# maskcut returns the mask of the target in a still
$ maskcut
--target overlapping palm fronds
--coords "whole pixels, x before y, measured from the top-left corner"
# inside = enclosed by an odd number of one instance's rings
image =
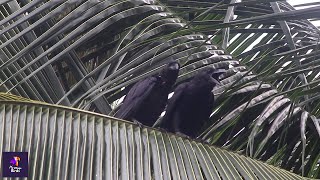
[[[305,18],[319,18],[319,6],[309,7],[305,9],[295,10],[287,2],[263,1],[258,2],[248,1],[213,1],[169,1],[161,1],[169,8],[182,17],[193,26],[193,30],[211,36],[212,42],[226,48],[228,52],[239,60],[244,72],[238,76],[252,77],[253,81],[239,87],[234,83],[226,88],[229,92],[221,94],[221,106],[216,109],[212,117],[212,123],[208,124],[209,128],[203,133],[204,138],[214,143],[235,150],[243,151],[252,156],[289,169],[306,174],[311,177],[317,177],[319,173],[318,162],[320,149],[315,145],[318,141],[320,132],[318,117],[319,117],[319,96],[317,91],[319,82],[319,75],[318,60],[320,31]],[[205,12],[213,6],[217,7],[209,12]],[[231,78],[227,82],[232,82]],[[230,94],[235,95],[230,98]]]
[[[203,139],[220,146],[248,154],[254,157],[310,177],[319,177],[319,148],[318,143],[320,128],[317,118],[319,114],[318,81],[318,46],[319,32],[306,18],[318,18],[318,6],[303,10],[295,10],[287,3],[270,0],[250,1],[189,1],[117,0],[99,1],[69,0],[46,1],[36,0],[29,2],[11,0],[1,4],[0,58],[1,88],[5,91],[36,100],[66,105],[106,114],[110,113],[117,105],[117,101],[125,94],[133,83],[148,75],[155,73],[169,60],[177,60],[182,66],[178,83],[186,80],[206,66],[212,66],[216,68],[230,68],[223,78],[221,88],[213,90],[217,97],[217,102],[210,121],[204,128]]]

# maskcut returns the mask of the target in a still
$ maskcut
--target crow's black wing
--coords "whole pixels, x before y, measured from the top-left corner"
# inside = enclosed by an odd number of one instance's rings
[[[214,106],[214,96],[212,92],[210,92],[210,93],[206,99],[207,100],[203,102],[200,109],[198,109],[199,115],[197,116],[198,118],[198,122],[202,122],[198,124],[201,125],[197,128],[201,128],[204,124],[205,123],[207,122],[210,117],[211,114]]]
[[[128,93],[124,99],[124,101],[116,115],[114,116],[118,118],[130,120],[131,116],[138,110],[140,105],[153,90],[154,89],[156,84],[157,78],[152,76],[140,81],[133,86]]]
[[[159,124],[160,127],[168,130],[171,131],[174,129],[174,123],[179,123],[177,122],[171,122],[173,121],[174,113],[176,110],[177,106],[179,106],[179,102],[183,96],[185,90],[188,85],[187,83],[184,83],[180,85],[174,90],[174,94],[170,99],[168,103],[165,115]]]
[[[209,111],[208,113],[209,115],[210,118],[210,115],[212,112],[214,105],[214,96],[212,92],[211,92],[209,100],[209,109],[208,107]]]

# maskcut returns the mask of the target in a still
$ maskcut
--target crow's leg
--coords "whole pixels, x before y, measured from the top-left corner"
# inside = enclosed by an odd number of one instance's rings
[[[167,129],[158,127],[155,128],[163,132],[168,132]]]
[[[176,135],[183,137],[184,138],[193,139],[191,137],[181,132],[175,132],[175,134],[178,134]]]
[[[196,137],[195,140],[208,145],[212,145],[210,143],[203,139],[198,137]]]
[[[145,127],[144,126],[144,125],[135,119],[133,117],[133,123],[137,125],[141,128]]]

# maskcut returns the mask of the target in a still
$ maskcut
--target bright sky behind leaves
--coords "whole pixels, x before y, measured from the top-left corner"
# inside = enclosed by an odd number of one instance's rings
[[[288,0],[286,1],[292,5],[292,6],[301,4],[308,3],[320,2],[320,0]],[[319,27],[320,25],[320,21],[312,21],[312,22],[314,25]],[[306,8],[313,7],[311,6],[307,7],[305,6],[303,7],[294,7],[297,9]]]

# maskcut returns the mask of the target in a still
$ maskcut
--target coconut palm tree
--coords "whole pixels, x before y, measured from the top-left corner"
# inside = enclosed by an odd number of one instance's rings
[[[232,179],[236,178],[253,179],[301,179],[293,173],[312,178],[319,177],[319,137],[320,133],[319,114],[319,78],[318,47],[320,32],[309,20],[319,19],[320,3],[304,4],[308,8],[296,10],[285,1],[265,0],[248,1],[226,0],[219,1],[165,0],[56,0],[52,1],[38,0],[5,0],[0,3],[1,10],[0,53],[0,90],[7,94],[1,94],[0,147],[1,151],[29,151],[30,175],[32,179],[70,178],[96,179],[114,178],[139,179],[200,179]],[[123,97],[134,83],[145,77],[158,72],[171,59],[182,65],[176,85],[190,78],[196,73],[209,66],[216,68],[229,68],[222,78],[222,86],[213,89],[216,99],[210,120],[206,123],[200,137],[206,144],[154,129],[137,127],[129,122],[112,118]]]

